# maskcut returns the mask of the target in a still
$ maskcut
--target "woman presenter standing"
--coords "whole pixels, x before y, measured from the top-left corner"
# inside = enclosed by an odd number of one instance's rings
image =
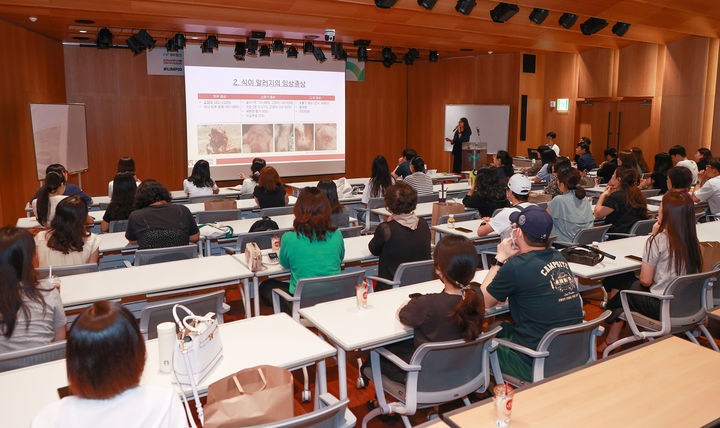
[[[458,125],[454,131],[454,135],[452,139],[448,138],[444,139],[448,142],[451,142],[453,146],[452,150],[453,160],[453,173],[460,173],[462,168],[462,144],[469,141],[471,133],[471,130],[467,119],[463,117],[459,121]]]

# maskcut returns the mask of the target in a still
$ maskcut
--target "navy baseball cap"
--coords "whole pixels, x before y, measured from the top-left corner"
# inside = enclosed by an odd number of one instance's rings
[[[532,205],[520,211],[516,211],[510,214],[509,219],[511,222],[517,224],[523,232],[525,234],[538,241],[546,241],[550,236],[553,226],[553,220],[549,213],[536,205]]]

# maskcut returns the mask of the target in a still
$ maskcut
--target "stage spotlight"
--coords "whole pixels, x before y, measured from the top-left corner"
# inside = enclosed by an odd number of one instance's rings
[[[207,40],[201,44],[201,50],[203,54],[208,53],[213,53],[213,48],[207,44]]]
[[[410,48],[407,53],[403,56],[403,59],[406,65],[413,65],[415,59],[419,58],[419,52],[418,50],[414,48]]]
[[[208,35],[205,42],[209,48],[215,49],[219,47],[219,42],[216,36],[214,35]]]
[[[274,40],[273,43],[273,49],[272,47],[273,52],[277,52],[281,53],[284,52],[284,45],[282,40]]]
[[[490,11],[490,15],[492,20],[497,23],[504,23],[512,17],[519,11],[519,7],[517,5],[508,3],[504,3],[500,2],[495,8]]]
[[[184,48],[186,45],[186,40],[185,36],[181,33],[176,33],[173,39],[176,47],[180,48]]]
[[[258,48],[258,40],[249,38],[246,40],[247,48],[247,54],[250,55],[256,55],[256,52]]]
[[[357,56],[357,60],[361,62],[365,62],[368,58],[367,53],[367,47],[363,46],[362,46],[358,48]]]
[[[263,40],[266,36],[266,32],[264,31],[251,31],[251,35],[250,38],[258,40]]]
[[[456,5],[455,8],[456,11],[461,13],[465,15],[469,15],[474,7],[476,6],[476,1],[474,0],[458,0]]]
[[[140,41],[138,40],[137,35],[134,35],[129,38],[125,41],[127,45],[133,53],[137,55],[138,54],[144,50],[144,47]]]
[[[146,49],[151,49],[155,47],[156,42],[151,36],[145,29],[142,29],[135,35],[145,50]]]
[[[261,56],[270,56],[270,47],[267,45],[263,45],[260,47],[259,54]]]
[[[382,51],[383,65],[388,68],[392,66],[395,62],[397,58],[397,56],[393,53],[391,48],[389,47],[385,47]]]
[[[171,39],[168,39],[165,45],[167,52],[178,52],[179,47],[177,45],[174,38],[169,38]]]
[[[584,23],[580,24],[581,32],[585,35],[591,35],[605,28],[608,24],[607,20],[592,17],[587,20]]]
[[[578,18],[578,15],[570,13],[564,13],[559,19],[559,24],[563,27],[567,29],[570,29],[576,22]]]
[[[113,38],[113,34],[107,27],[103,27],[98,33],[96,41],[96,46],[99,48],[109,48],[112,46]]]
[[[417,0],[418,5],[426,9],[431,10],[435,5],[437,1],[438,0]]]
[[[628,30],[630,26],[630,24],[621,22],[617,22],[612,28],[612,32],[618,36],[621,37],[625,35]]]
[[[397,4],[397,0],[375,0],[375,3],[378,8],[382,8],[386,9],[390,8],[395,5],[396,2]]]
[[[550,12],[546,9],[534,8],[530,15],[529,14],[529,19],[533,22],[539,25],[542,24],[547,17],[549,13]]]
[[[303,53],[306,54],[310,53],[314,53],[314,46],[313,42],[309,41],[305,41],[303,47]]]
[[[239,61],[241,61],[245,59],[246,48],[246,44],[242,42],[236,42],[234,52],[234,58]]]
[[[298,50],[294,46],[290,46],[286,51],[287,57],[290,58],[297,58],[298,56]]]
[[[438,51],[434,50],[431,50],[429,54],[429,61],[432,62],[438,62],[439,58]]]
[[[313,52],[315,58],[318,62],[322,63],[326,61],[326,57],[321,48],[320,47],[316,47]]]

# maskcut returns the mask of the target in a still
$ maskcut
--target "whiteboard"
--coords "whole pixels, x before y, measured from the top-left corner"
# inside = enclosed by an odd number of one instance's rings
[[[83,171],[88,169],[85,104],[43,104],[31,103],[30,107],[36,165],[38,180],[43,180],[45,176],[45,169],[49,164],[60,163],[71,173]]]
[[[453,138],[454,131],[461,117],[465,117],[468,121],[473,134],[470,137],[470,142],[475,143],[479,142],[487,144],[487,154],[493,154],[500,150],[507,150],[508,144],[509,121],[510,105],[445,105],[445,119],[444,138]],[[452,151],[452,143],[445,142],[444,151]]]

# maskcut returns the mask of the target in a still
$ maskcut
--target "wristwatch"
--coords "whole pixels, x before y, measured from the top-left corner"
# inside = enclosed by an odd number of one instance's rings
[[[497,260],[496,258],[494,264],[494,265],[500,267],[502,267],[505,263],[505,262]]]

